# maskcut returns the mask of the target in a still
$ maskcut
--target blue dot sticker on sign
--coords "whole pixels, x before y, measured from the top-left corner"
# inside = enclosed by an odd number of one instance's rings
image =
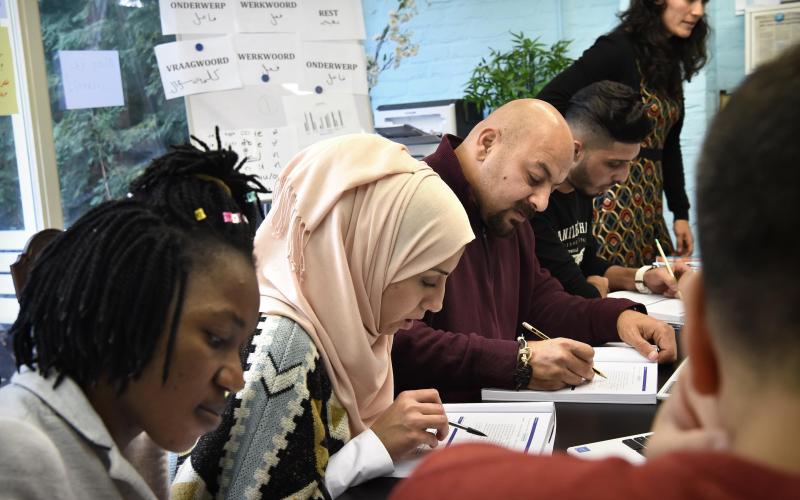
[[[784,21],[785,17],[784,13],[782,12],[775,14],[774,18],[776,22],[780,22]]]
[[[267,74],[263,74],[261,77],[262,82],[267,83],[270,79],[269,75]]]
[[[199,52],[202,52],[204,49],[204,47],[202,43],[198,43],[195,45],[195,49]]]
[[[323,87],[319,85],[315,87],[315,91],[317,94],[321,94],[323,91]]]

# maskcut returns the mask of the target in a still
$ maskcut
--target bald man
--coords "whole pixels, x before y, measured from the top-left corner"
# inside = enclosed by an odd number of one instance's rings
[[[542,269],[536,257],[534,235],[528,220],[537,212],[545,211],[551,191],[566,178],[574,159],[573,139],[567,124],[557,109],[542,101],[523,98],[504,105],[478,124],[465,139],[445,135],[436,152],[425,160],[457,194],[469,216],[476,239],[468,244],[457,268],[448,277],[442,310],[428,313],[410,329],[396,333],[392,351],[396,390],[436,387],[445,402],[479,401],[481,387],[555,389],[593,379],[591,346],[622,339],[653,360],[672,361],[676,355],[674,331],[667,325],[641,314],[643,307],[623,299],[587,299],[566,293],[559,282]],[[524,320],[548,334],[554,340],[522,343],[516,340]]]

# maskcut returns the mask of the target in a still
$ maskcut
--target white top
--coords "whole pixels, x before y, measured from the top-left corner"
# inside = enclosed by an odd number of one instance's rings
[[[14,375],[9,385],[0,389],[0,480],[2,498],[27,499],[82,500],[123,498],[152,500],[156,498],[145,481],[121,453],[98,415],[78,385],[66,376],[57,389],[53,389],[55,374],[46,379],[37,373],[23,368],[22,372]]]
[[[349,488],[374,478],[388,475],[394,472],[394,465],[390,455],[374,432],[368,429],[349,441],[336,453],[330,457],[325,473],[325,485],[332,498],[336,498]]]

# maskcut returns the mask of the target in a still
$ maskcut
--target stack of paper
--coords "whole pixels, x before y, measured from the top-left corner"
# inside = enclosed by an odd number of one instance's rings
[[[608,297],[615,298],[625,298],[644,305],[647,309],[649,316],[671,324],[682,326],[684,322],[684,309],[682,301],[676,298],[667,298],[662,295],[650,294],[644,294],[628,291],[616,291],[608,294]]]
[[[470,434],[463,430],[452,427],[446,439],[433,449],[421,445],[412,456],[395,464],[394,477],[407,477],[426,455],[458,444],[469,443],[490,443],[528,454],[552,454],[555,437],[556,423],[555,412],[553,403],[515,402],[517,403],[480,403],[444,404],[449,421],[475,429],[484,433],[486,437]]]
[[[596,374],[592,381],[576,386],[554,391],[508,390],[490,388],[482,389],[482,401],[544,401],[567,402],[604,403],[656,404],[657,378],[657,364],[648,360],[630,347],[595,347],[594,366],[608,377],[606,379]]]

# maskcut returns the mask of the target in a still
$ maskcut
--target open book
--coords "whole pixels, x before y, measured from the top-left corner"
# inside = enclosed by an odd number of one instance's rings
[[[556,421],[553,403],[518,402],[514,403],[478,403],[448,404],[444,405],[448,420],[483,432],[486,437],[470,434],[461,429],[451,427],[448,436],[434,449],[424,446],[419,446],[412,456],[396,463],[393,477],[407,477],[426,455],[454,445],[471,442],[490,443],[528,454],[548,454],[552,453],[555,436]]]
[[[608,294],[608,298],[625,298],[644,305],[647,309],[649,316],[674,325],[682,326],[684,322],[684,310],[683,303],[680,299],[674,298],[667,298],[662,295],[652,294],[644,294],[628,291],[616,291]]]
[[[648,360],[630,347],[595,347],[594,366],[608,377],[607,380],[597,374],[592,381],[576,386],[553,391],[511,390],[488,388],[482,389],[482,401],[541,401],[603,403],[656,404],[657,378],[657,364]]]

